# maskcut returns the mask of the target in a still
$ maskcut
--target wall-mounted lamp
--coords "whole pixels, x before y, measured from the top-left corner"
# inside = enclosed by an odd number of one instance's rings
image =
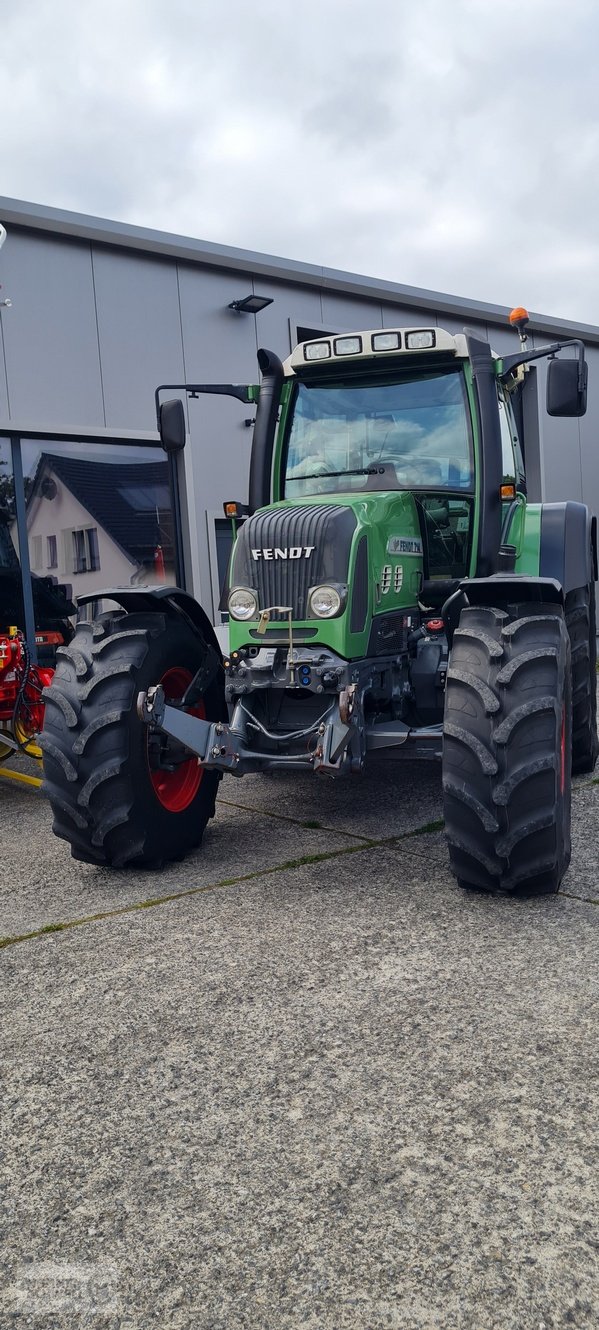
[[[231,302],[228,307],[238,312],[256,314],[268,306],[273,303],[273,298],[270,298],[251,294],[242,299]]]

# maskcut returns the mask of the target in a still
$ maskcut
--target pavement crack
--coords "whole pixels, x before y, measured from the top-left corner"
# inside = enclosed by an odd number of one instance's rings
[[[582,896],[565,891],[560,888],[557,894],[560,896],[577,901],[594,905],[599,905],[599,898]]]
[[[263,816],[287,822],[305,829],[316,829],[350,838],[362,842],[371,843],[372,838],[368,836],[350,832],[341,828],[328,826],[316,820],[304,820],[284,814],[278,813],[251,805],[247,805],[217,796],[217,803],[236,808]]]
[[[175,901],[235,886],[261,878],[304,866],[323,862],[350,855],[364,853],[370,850],[398,843],[441,829],[443,822],[434,822],[402,834],[340,847],[334,850],[299,856],[272,866],[255,870],[249,873],[219,880],[213,883],[166,894],[71,920],[51,923],[25,933],[0,938],[0,949],[40,938],[46,935],[67,931],[105,920],[122,917],[142,910],[155,908]]]

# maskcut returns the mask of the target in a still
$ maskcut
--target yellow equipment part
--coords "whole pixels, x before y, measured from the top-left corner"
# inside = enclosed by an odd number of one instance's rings
[[[42,785],[42,779],[37,777],[0,765],[0,777],[38,788]],[[26,733],[19,725],[15,729],[15,738],[24,746],[21,751],[38,761],[42,759],[42,752],[38,744],[29,740]],[[0,764],[15,754],[15,749],[11,746],[2,742],[2,735],[0,732]]]
[[[17,720],[14,730],[14,736],[18,743],[22,746],[22,750],[28,755],[40,761],[42,757],[42,750],[35,741],[35,737],[31,737]]]
[[[42,784],[42,778],[31,776],[24,773],[0,766],[0,777],[34,787],[39,788]]]

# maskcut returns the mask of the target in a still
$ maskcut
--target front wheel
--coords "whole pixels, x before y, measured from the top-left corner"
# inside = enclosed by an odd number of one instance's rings
[[[551,606],[519,606],[513,616],[497,608],[469,607],[463,610],[454,638],[447,683],[444,718],[443,780],[445,821],[452,871],[462,885],[480,890],[540,894],[557,892],[570,860],[571,746],[572,724],[570,642],[563,616]]]
[[[138,719],[136,707],[137,694],[160,682],[169,701],[179,701],[206,656],[206,642],[183,621],[174,621],[162,614],[114,612],[93,623],[79,624],[71,644],[59,649],[52,685],[44,691],[45,721],[41,740],[44,762],[44,789],[52,806],[55,833],[70,843],[73,857],[89,862],[114,866],[156,864],[181,857],[200,844],[207,821],[214,813],[219,774],[199,767],[197,758],[163,733],[155,733]],[[210,720],[226,720],[222,672],[209,687],[192,713]]]

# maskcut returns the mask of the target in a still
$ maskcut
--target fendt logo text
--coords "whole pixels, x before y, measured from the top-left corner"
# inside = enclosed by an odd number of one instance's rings
[[[295,547],[251,549],[252,558],[256,561],[261,559],[268,560],[285,560],[292,559],[309,558],[314,550],[316,546],[307,546],[303,547]]]

